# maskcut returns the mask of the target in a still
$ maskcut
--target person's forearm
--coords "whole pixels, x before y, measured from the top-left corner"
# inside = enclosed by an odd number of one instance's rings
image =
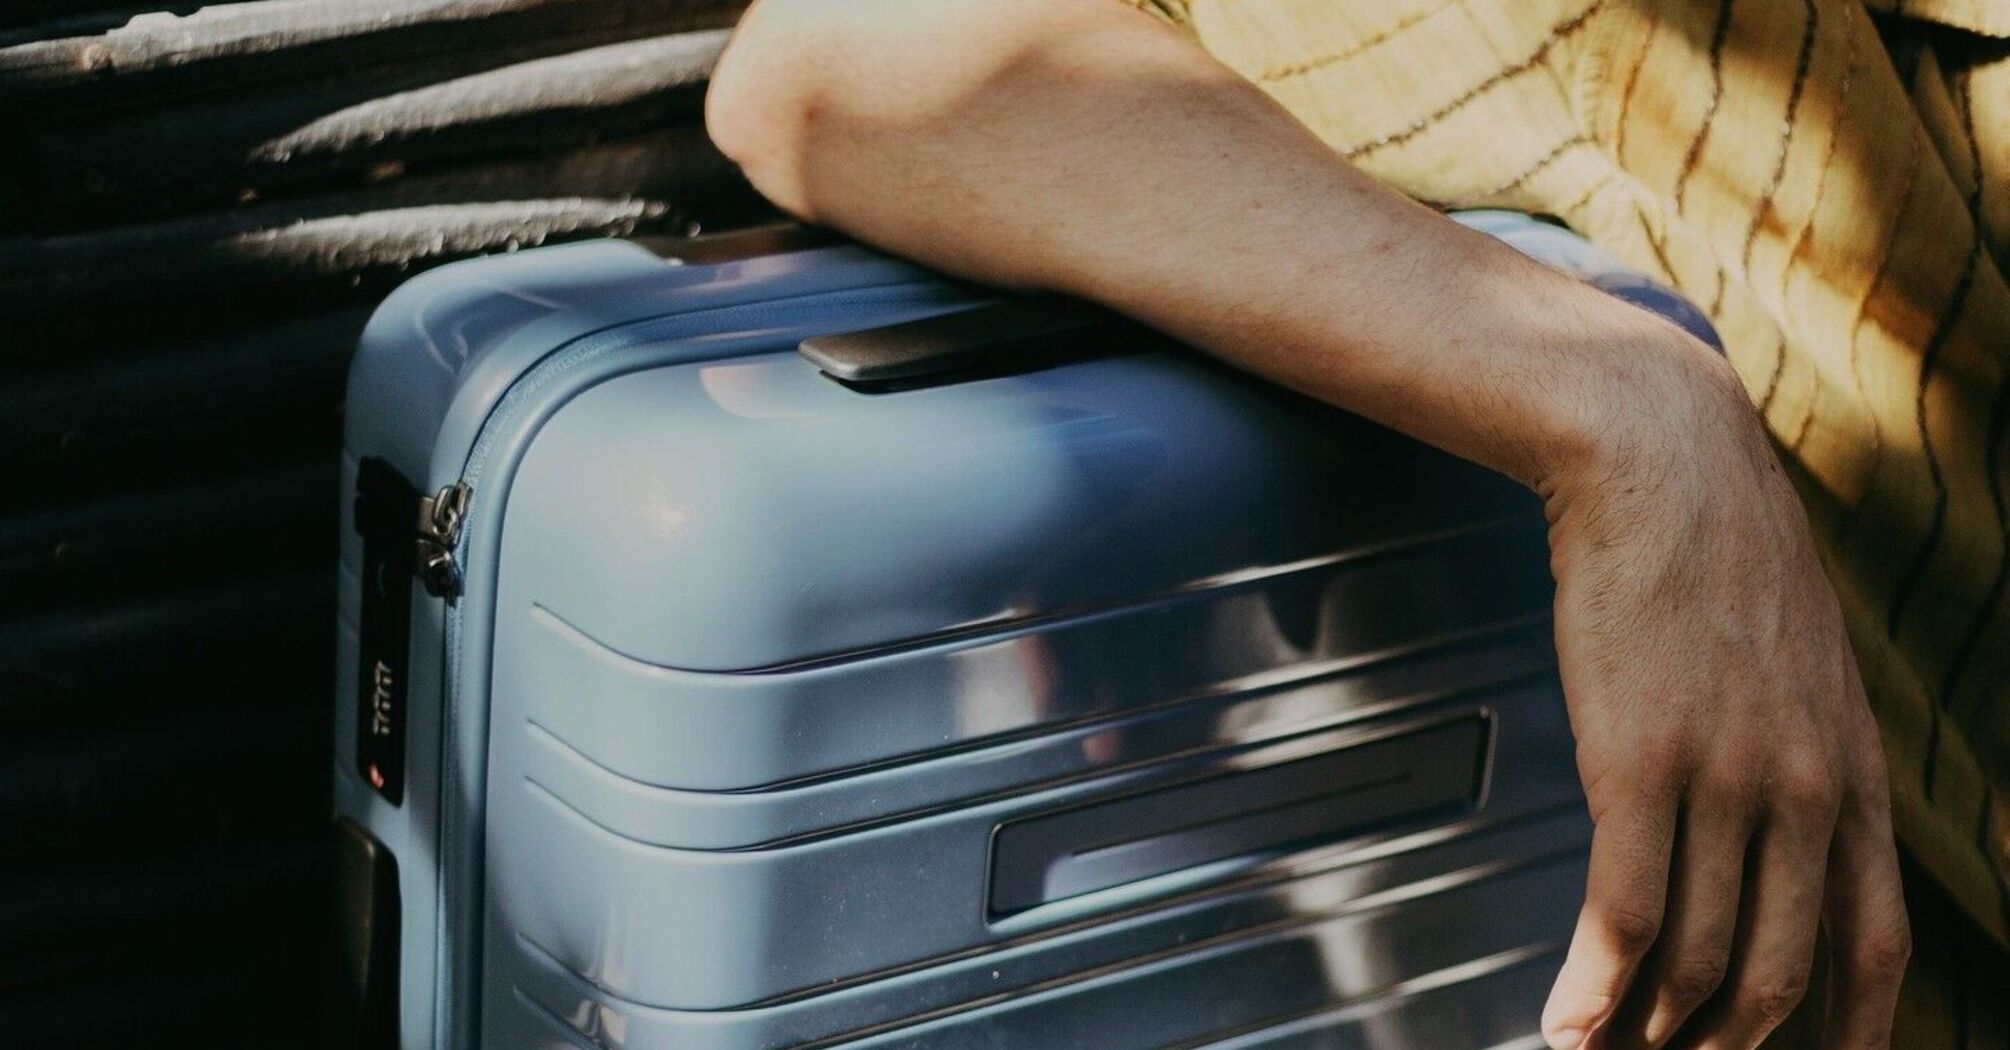
[[[1670,325],[1544,268],[1399,196],[1351,168],[1263,93],[1151,20],[1112,1],[1028,0],[1014,4],[960,4],[923,0],[867,0],[815,10],[823,0],[766,0],[742,33],[800,34],[803,46],[725,56],[711,118],[715,134],[763,191],[796,213],[966,277],[1082,295],[1119,309],[1241,366],[1539,486],[1610,433],[1619,400],[1681,371],[1737,400],[1727,369]],[[904,54],[898,70],[876,58]]]
[[[1723,360],[1672,325],[1536,264],[1372,183],[1248,83],[1115,0],[761,0],[722,61],[707,110],[715,140],[784,209],[977,280],[1078,294],[1124,311],[1235,364],[1509,474],[1541,492],[1549,516],[1558,662],[1594,828],[1584,910],[1542,1022],[1552,1046],[1679,1045],[1749,1050],[1780,1022],[1808,980],[1818,910],[1835,941],[1826,1047],[1885,1047],[1908,945],[1877,732],[1803,514],[1741,389]]]

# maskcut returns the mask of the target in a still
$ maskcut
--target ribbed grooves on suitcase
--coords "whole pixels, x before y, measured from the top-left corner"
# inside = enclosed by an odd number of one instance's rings
[[[1541,525],[1522,514],[1383,542],[1278,566],[1270,566],[1191,581],[1163,593],[1138,595],[1117,603],[1061,609],[965,625],[923,635],[840,652],[812,655],[778,664],[719,672],[737,675],[769,675],[810,671],[862,660],[1018,631],[1054,629],[1114,612],[1148,613],[1177,601],[1197,597],[1222,597],[1287,577],[1381,559],[1409,556],[1427,556],[1464,543],[1539,538],[1543,532]],[[623,651],[567,620],[562,614],[540,603],[534,606],[536,613],[581,636],[586,641],[624,660],[675,670]],[[1455,644],[1464,639],[1454,631],[1440,635],[1403,639],[1395,648],[1414,652]],[[1528,593],[1527,588],[1503,587],[1506,593]],[[1477,629],[1479,633],[1507,625],[1494,623]]]
[[[1088,733],[1137,724],[1206,716],[1265,696],[1344,680],[1402,663],[1428,660],[1458,646],[1500,643],[1501,662],[1487,672],[1405,697],[1402,701],[1339,710],[1319,719],[1300,719],[1283,731],[1243,745],[1241,750],[1274,746],[1391,715],[1405,708],[1441,707],[1467,700],[1477,704],[1516,690],[1545,687],[1554,667],[1544,656],[1502,652],[1519,643],[1539,648],[1548,619],[1535,615],[1348,661],[1341,668],[1326,664],[1289,677],[1279,676],[1254,689],[1197,689],[1193,694],[1073,720],[1047,722],[1028,730],[990,736],[814,777],[731,791],[697,792],[658,787],[621,775],[532,719],[524,727],[533,738],[610,778],[654,790],[665,805],[677,805],[684,797],[713,796],[743,801],[750,807],[819,787],[841,789],[844,781],[874,774],[892,774],[984,749],[1018,750],[1059,733]],[[640,845],[725,852],[783,848],[925,817],[952,809],[1036,792],[1204,753],[1231,754],[1238,748],[1196,748],[1130,756],[1115,764],[1085,766],[1069,774],[999,785],[992,789],[944,796],[934,803],[906,808],[857,808],[857,819],[833,822],[828,814],[842,806],[828,793],[818,808],[824,822],[789,833],[733,845],[703,846],[652,837],[606,824],[587,803],[554,789],[535,775],[525,777],[529,786],[610,836]],[[989,782],[970,780],[968,770],[956,770],[962,789]]]
[[[1242,918],[1211,934],[1172,929],[1170,941],[1063,966],[1010,995],[980,981],[918,1013],[901,990],[963,974],[1000,953],[1041,952],[1232,895],[1320,881],[1312,872],[1488,836],[1527,821],[1558,828],[1577,820],[1574,784],[1555,774],[1559,715],[1547,634],[1549,586],[1539,520],[1482,491],[1293,547],[1218,568],[1190,561],[1118,601],[1064,588],[996,620],[951,616],[837,646],[808,618],[773,661],[721,659],[722,672],[624,650],[564,614],[567,595],[605,626],[626,595],[598,604],[599,577],[525,575],[500,593],[488,732],[486,991],[488,1024],[498,1023],[513,960],[537,958],[575,983],[555,1000],[521,982],[517,988],[590,1039],[601,1038],[572,994],[674,1027],[675,1016],[705,1014],[730,1045],[805,1046],[940,1023],[1004,1002],[1092,987],[1143,967],[1200,965],[1203,953],[1335,918],[1331,906],[1286,907],[1283,918]],[[1463,716],[1494,725],[1496,709],[1510,711],[1517,769],[1509,798],[1478,815],[1398,809],[1388,823],[1334,821],[1291,841],[1130,875],[1005,914],[986,911],[987,852],[998,824],[1243,769],[1261,770]],[[511,541],[547,560],[578,517],[624,512],[618,504],[550,512],[539,478],[568,456],[590,396],[628,411],[674,403],[682,370],[666,369],[603,386],[539,432],[539,451],[509,497],[525,526]],[[1467,946],[1388,985],[1550,938],[1558,917],[1536,908],[1518,942]],[[534,891],[559,855],[586,873],[570,901]],[[1330,995],[1212,1027],[1216,1033],[1333,1007]],[[872,1021],[805,1020],[885,995]],[[1566,831],[1521,858],[1566,859],[1582,842]],[[1450,873],[1414,871],[1392,895],[1432,893]],[[734,623],[733,589],[704,585],[705,609]],[[690,435],[642,431],[637,448],[678,448]],[[617,636],[651,649],[662,613]],[[765,1019],[794,1018],[789,1035],[752,1043]],[[651,565],[645,587],[677,586],[676,568]],[[1460,868],[1482,882],[1503,857],[1477,857]],[[672,947],[688,941],[716,951],[709,965]],[[625,902],[614,926],[592,899]],[[1121,371],[1099,381],[1154,393]],[[468,559],[495,573],[515,554]]]
[[[1190,690],[1126,697],[1110,708],[909,751],[882,739],[883,758],[723,792],[654,787],[534,718],[520,725],[531,756],[528,803],[562,813],[568,852],[599,836],[630,858],[638,848],[762,855],[875,837],[881,851],[935,848],[885,837],[985,807],[1011,814],[1070,806],[1124,789],[1104,784],[1178,781],[1184,768],[1264,767],[1265,755],[1317,754],[1343,747],[1356,726],[1389,733],[1422,720],[1502,707],[1518,727],[1521,764],[1555,700],[1538,522],[1509,519],[1417,538],[1352,559],[1342,556],[1191,588],[1115,609],[1083,610],[732,677],[737,679],[844,674],[855,664],[924,658],[1023,635],[1045,637],[1143,616],[1168,646],[1182,645],[1166,610],[1192,605],[1196,621],[1239,637],[1209,602],[1248,590],[1270,614],[1285,609],[1268,595],[1303,592],[1351,609],[1376,609],[1372,594],[1300,582],[1393,558],[1380,578],[1407,588],[1434,575],[1466,580],[1483,571],[1498,589],[1480,603],[1421,600],[1413,620],[1389,607],[1390,631],[1328,637],[1375,642],[1228,680],[1196,680]],[[1195,1046],[1252,1039],[1271,1028],[1344,1023],[1362,1009],[1438,1010],[1435,991],[1538,963],[1582,877],[1567,871],[1583,848],[1581,802],[1554,789],[1549,772],[1524,774],[1509,802],[1464,819],[1369,830],[1328,845],[1308,843],[1219,872],[1176,873],[1144,890],[1121,886],[1081,903],[1006,921],[985,944],[835,975],[755,1003],[712,1009],[735,1046],[934,1045],[919,1032],[975,1038],[999,1011],[1169,968],[1375,908],[1392,908],[1549,867],[1554,882],[1531,907],[1525,887],[1504,910],[1530,907],[1527,940],[1483,945],[1372,988],[1348,988],[1162,1040],[1164,1045]],[[552,975],[558,984],[517,985],[513,994],[540,1023],[568,1022],[572,1039],[599,1040],[595,1019],[675,1026],[686,1011],[643,1004],[587,975],[596,955],[561,924],[537,933],[515,926],[503,950]],[[1328,884],[1355,865],[1412,864],[1462,847],[1480,851],[1449,871],[1416,869],[1377,890],[1316,906],[1300,901],[1276,916],[1229,920],[1211,935],[1172,926],[1158,945],[1109,939],[1101,960],[1077,947],[1163,916],[1205,911],[1229,900]],[[727,805],[737,814],[722,827],[794,827],[791,833],[700,845],[665,823],[651,833],[604,822],[634,816],[638,790],[660,816],[688,803],[698,815]],[[1153,748],[1097,758],[1067,771],[1039,755],[1069,753],[1091,734],[1156,725]],[[555,638],[647,676],[665,672],[600,644],[544,610],[512,614]],[[568,691],[546,714],[595,711],[604,701],[580,670],[553,672]],[[625,733],[662,743],[673,729],[678,691],[658,694],[652,704],[673,720],[655,728],[618,716]],[[990,961],[1045,954],[1049,973],[1023,978],[981,976]],[[622,786],[612,814],[577,792],[594,778]],[[1233,742],[1168,729],[1187,724],[1239,726]],[[1532,1030],[1533,1019],[1516,1015],[1503,1042]],[[542,826],[529,840],[556,846],[553,828]],[[762,1043],[756,1035],[772,1022],[788,1032]],[[1090,638],[1056,650],[1105,651]],[[844,687],[855,699],[874,694],[869,684]],[[526,657],[549,671],[553,657],[541,651]],[[707,673],[675,671],[687,686]],[[1022,1033],[1010,1045],[1047,1045]],[[1526,560],[1531,578],[1513,575]]]
[[[1167,634],[1166,646],[1176,650],[1183,639],[1169,624],[1207,621],[1242,596],[1272,585],[1310,591],[1348,586],[1357,576],[1369,584],[1406,570],[1455,576],[1485,570],[1494,574],[1486,605],[1437,614],[1419,630],[1368,632],[1353,647],[1276,664],[1266,663],[1231,677],[1196,677],[1174,689],[1125,698],[1102,709],[1047,717],[1019,726],[929,746],[903,747],[896,741],[832,768],[813,768],[782,778],[739,782],[729,792],[755,792],[799,788],[1186,704],[1224,701],[1333,676],[1356,675],[1398,664],[1418,664],[1492,647],[1493,664],[1455,683],[1435,682],[1423,687],[1433,695],[1503,683],[1548,669],[1547,574],[1540,557],[1540,522],[1511,518],[1404,539],[1264,572],[1196,583],[1120,606],[1063,610],[765,669],[729,672],[731,677],[778,677],[830,671],[866,661],[951,659],[954,654],[1025,634],[1072,638],[1079,647],[1093,647],[1099,636],[1120,637],[1131,623],[1152,623]],[[673,790],[686,786],[655,771],[629,768],[563,722],[580,708],[553,703],[543,721],[533,712],[528,728],[606,775],[643,787]],[[565,653],[584,646],[639,674],[676,671],[617,650],[542,605],[533,604],[529,619],[560,639]],[[1372,604],[1370,589],[1349,598],[1358,608]],[[632,729],[648,735],[656,725],[653,721]]]
[[[776,1027],[773,1043],[734,1041],[731,1046],[773,1045],[808,1050],[836,1045],[947,1046],[1004,1035],[1009,1045],[1048,1045],[1008,1028],[991,1029],[1000,1013],[1037,1002],[1041,1023],[1069,1024],[1069,1001],[1097,988],[1118,989],[1100,1017],[1105,1026],[1117,1019],[1108,1013],[1164,998],[1150,987],[1159,977],[1324,929],[1347,931],[1342,939],[1360,940],[1377,918],[1413,908],[1460,909],[1498,899],[1501,908],[1527,901],[1526,883],[1555,886],[1554,908],[1567,910],[1582,872],[1581,848],[1588,829],[1575,805],[1507,820],[1476,819],[1387,841],[1375,847],[1308,855],[1295,863],[1207,889],[966,952],[874,974],[738,1009],[752,1013],[807,1013],[810,1020]],[[1357,986],[1315,994],[1289,1009],[1242,1007],[1240,1023],[1210,1026],[1208,1009],[1193,1005],[1194,1031],[1147,1045],[1156,1047],[1253,1046],[1300,1031],[1312,1032],[1503,973],[1524,970],[1545,985],[1563,945],[1539,936]],[[592,1045],[605,1045],[597,1029],[609,1012],[637,1025],[678,1013],[630,1003],[568,971],[552,952],[520,935],[519,943],[536,970],[549,976],[537,988],[513,987],[514,995],[544,1019]],[[1269,897],[1293,899],[1301,903],[1283,917],[1226,923],[1215,935],[1191,938],[1169,918],[1176,912],[1231,911]],[[1538,995],[1507,996],[1502,1046],[1531,1036]],[[810,1036],[784,1037],[817,1016],[844,1017],[847,1007],[823,1004],[850,997],[853,1016],[878,1015],[882,1020]],[[1421,877],[1407,877],[1401,864],[1463,846],[1470,861]],[[1160,946],[1119,938],[1121,929],[1157,922],[1167,931]],[[1502,1005],[1461,994],[1461,1034],[1476,1032],[1472,1010]],[[1350,872],[1360,882],[1323,905],[1309,906],[1317,886],[1342,887]],[[912,983],[946,970],[964,973],[960,986],[947,975],[934,985]],[[1125,1026],[1099,1027],[1077,1016],[1084,1030],[1116,1032]],[[1376,864],[1394,861],[1388,876],[1374,878]],[[1282,979],[1289,970],[1252,966]],[[545,998],[565,989],[565,1007]],[[1403,954],[1401,943],[1378,949]],[[856,1006],[878,995],[879,1006]],[[1443,934],[1457,943],[1456,928]],[[1098,954],[1097,941],[1112,942]]]

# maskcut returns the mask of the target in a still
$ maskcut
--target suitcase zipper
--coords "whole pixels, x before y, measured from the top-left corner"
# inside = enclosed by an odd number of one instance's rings
[[[652,337],[660,326],[700,315],[711,315],[722,328],[745,330],[786,323],[811,310],[854,304],[888,307],[924,305],[935,294],[946,307],[968,296],[931,280],[906,280],[775,300],[670,314],[623,325],[588,336],[531,367],[518,377],[482,424],[462,467],[461,479],[420,500],[417,528],[415,573],[428,593],[454,606],[463,588],[460,548],[474,483],[480,480],[493,437],[529,393],[553,377],[597,356]],[[451,659],[458,658],[458,619],[451,614],[446,625]]]
[[[418,505],[414,562],[419,580],[431,596],[445,598],[450,604],[460,595],[461,579],[456,553],[456,548],[473,491],[466,482],[461,481],[441,488],[433,494],[420,499]]]
[[[482,424],[462,465],[460,479],[421,501],[418,572],[429,593],[454,601],[463,587],[458,548],[467,539],[462,528],[472,496],[472,485],[481,483],[493,440],[541,385],[595,357],[664,335],[661,329],[705,314],[719,329],[748,331],[794,323],[808,312],[852,305],[892,308],[931,305],[949,307],[969,302],[969,295],[933,280],[908,280],[815,293],[789,298],[668,314],[615,327],[580,339],[520,374]],[[457,618],[450,615],[448,627],[451,658],[458,658]],[[435,590],[435,565],[440,589]],[[699,333],[678,333],[686,338]]]
[[[532,366],[516,378],[482,423],[462,465],[459,479],[421,500],[418,529],[416,574],[429,593],[447,599],[443,626],[447,680],[444,703],[448,718],[461,709],[461,676],[454,671],[462,661],[463,612],[456,601],[464,587],[464,546],[472,541],[466,525],[473,487],[482,483],[492,446],[509,422],[538,389],[573,368],[602,355],[655,338],[690,338],[704,333],[680,330],[673,337],[663,330],[702,315],[710,317],[715,330],[749,331],[798,323],[807,313],[852,304],[888,308],[935,306],[949,308],[968,301],[968,295],[931,280],[911,280],[803,295],[786,299],[673,313],[618,326],[584,337]],[[456,805],[442,804],[438,832],[443,854],[448,852],[466,832]],[[466,965],[464,945],[458,952],[447,947],[445,925],[436,946],[442,956],[459,955],[463,961],[449,964],[441,994],[450,1005],[462,994],[453,987],[453,972]],[[443,1044],[447,1021],[443,1015],[439,1021]]]

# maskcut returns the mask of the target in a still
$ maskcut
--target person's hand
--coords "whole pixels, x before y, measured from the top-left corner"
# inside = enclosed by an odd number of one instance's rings
[[[1093,299],[1253,373],[1499,471],[1542,492],[1553,519],[1559,657],[1596,829],[1586,910],[1543,1024],[1554,1044],[1576,1045],[1571,1032],[1622,1044],[1751,1047],[1799,1000],[1823,920],[1837,949],[1828,1047],[1884,1046],[1907,942],[1878,743],[1835,603],[1811,547],[1804,518],[1737,383],[1721,360],[1681,332],[1400,196],[1345,161],[1256,85],[1129,6],[1093,0],[759,0],[721,59],[706,99],[708,129],[759,190],[787,211],[969,279]]]
[[[1881,746],[1832,591],[1814,552],[1805,517],[1736,380],[1698,346],[1628,375],[1597,454],[1542,487],[1551,523],[1559,659],[1594,832],[1586,904],[1542,1021],[1550,1046],[1753,1048],[1797,1006],[1807,986],[1820,924],[1828,931],[1833,970],[1823,1047],[1886,1047],[1909,939],[1891,829]]]

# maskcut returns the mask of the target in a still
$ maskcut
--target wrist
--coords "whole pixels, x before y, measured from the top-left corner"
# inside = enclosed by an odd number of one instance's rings
[[[1560,353],[1550,344],[1563,373],[1561,381],[1539,383],[1539,406],[1532,414],[1538,434],[1525,444],[1530,453],[1519,477],[1549,503],[1579,499],[1584,492],[1616,487],[1642,497],[1651,487],[1674,499],[1714,478],[1727,483],[1755,468],[1762,471],[1773,463],[1771,448],[1741,382],[1719,353],[1675,327],[1643,314],[1629,326],[1604,328]]]

